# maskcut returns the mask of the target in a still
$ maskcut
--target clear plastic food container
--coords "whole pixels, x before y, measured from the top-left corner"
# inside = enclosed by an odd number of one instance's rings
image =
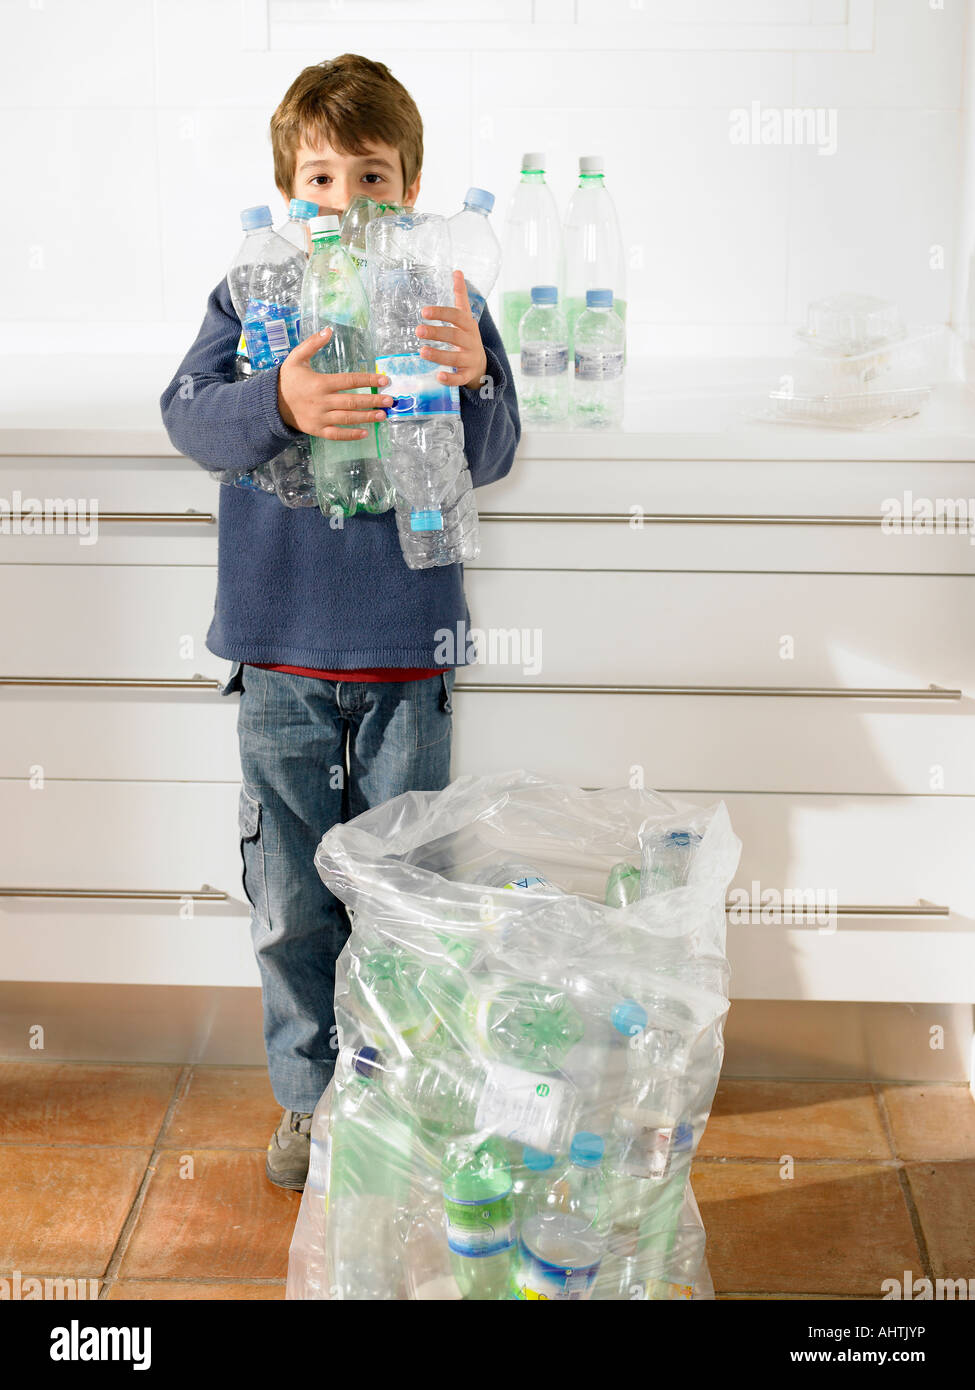
[[[792,378],[793,391],[803,394],[855,393],[870,390],[877,384],[886,389],[930,386],[943,374],[946,338],[944,326],[936,325],[917,329],[895,341],[854,354],[834,350],[822,351],[807,347],[790,362],[788,375]]]
[[[761,418],[779,422],[850,428],[875,428],[899,419],[917,415],[931,395],[931,389],[925,386],[855,393],[798,394],[785,391],[770,392],[768,396],[769,408],[761,413]]]
[[[848,293],[843,293],[809,303],[806,328],[799,330],[800,339],[821,349],[834,350],[849,354],[860,354],[887,343],[896,341],[905,335],[905,326],[898,305],[870,296]]]

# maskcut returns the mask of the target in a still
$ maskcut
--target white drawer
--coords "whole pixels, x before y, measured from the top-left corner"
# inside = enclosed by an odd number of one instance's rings
[[[0,822],[6,827],[0,846],[0,884],[7,887],[103,889],[194,893],[206,884],[230,895],[226,903],[194,903],[189,917],[185,901],[141,901],[0,898],[0,972],[3,978],[169,984],[253,985],[259,983],[249,935],[249,910],[242,890],[238,824],[238,785],[48,782],[43,790],[31,790],[23,783],[0,782]]]
[[[975,585],[963,578],[876,575],[582,573],[470,571],[467,582],[473,626],[486,631],[529,630],[536,650],[496,641],[495,659],[479,670],[477,679],[503,681],[866,688],[925,688],[932,684],[971,690],[975,673],[975,648],[966,635],[975,629]],[[780,656],[785,638],[792,638],[793,659]],[[533,671],[541,639],[541,670]]]
[[[969,699],[959,705],[804,698],[544,694],[466,691],[458,681],[454,726],[454,772],[484,775],[515,765],[582,786],[625,785],[639,768],[646,784],[661,789],[682,788],[924,795],[933,792],[975,795],[975,721]]]
[[[231,664],[207,652],[204,639],[212,617],[216,582],[216,567],[0,565],[0,606],[5,616],[5,649],[2,674],[190,679],[194,674],[223,679]]]
[[[29,515],[32,504],[45,506],[48,499],[68,506],[68,510],[51,514],[85,519],[92,504],[98,509],[94,528],[76,526],[65,534],[19,534],[14,526],[0,535],[0,562],[38,565],[155,564],[203,565],[216,563],[216,521],[222,487],[199,466],[185,458],[0,458],[0,495],[8,505]],[[111,514],[177,516],[190,512],[199,513],[201,520],[114,521],[102,519]]]

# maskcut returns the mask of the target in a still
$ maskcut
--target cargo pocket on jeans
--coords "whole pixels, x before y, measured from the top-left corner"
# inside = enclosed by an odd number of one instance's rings
[[[262,804],[242,786],[239,804],[239,827],[243,872],[242,882],[245,894],[253,912],[254,919],[266,930],[270,929],[264,849],[262,838]]]
[[[452,706],[451,697],[455,674],[452,668],[438,677],[416,680],[414,691],[414,699],[416,719],[416,750],[437,746],[450,736],[452,727]]]

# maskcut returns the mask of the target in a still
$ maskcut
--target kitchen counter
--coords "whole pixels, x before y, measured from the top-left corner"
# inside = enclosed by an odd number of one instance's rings
[[[783,358],[660,358],[634,356],[628,364],[627,405],[622,429],[610,432],[525,430],[520,450],[521,458],[685,459],[748,460],[804,459],[972,461],[975,457],[975,389],[958,379],[939,385],[919,415],[878,429],[852,430],[778,424],[752,418],[763,406],[762,393],[774,387],[784,370]],[[176,457],[160,422],[157,398],[177,365],[172,355],[99,355],[86,360],[64,355],[8,354],[3,357],[4,399],[0,406],[0,455],[14,456]],[[52,400],[51,379],[59,383]]]

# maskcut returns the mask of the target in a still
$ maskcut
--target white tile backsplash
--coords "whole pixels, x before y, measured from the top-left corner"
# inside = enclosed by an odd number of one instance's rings
[[[524,149],[546,150],[549,180],[562,211],[575,182],[578,154],[603,152],[631,256],[628,292],[632,325],[660,340],[668,326],[683,342],[717,340],[799,321],[808,299],[846,287],[896,297],[913,318],[945,319],[968,245],[959,244],[959,228],[973,226],[973,189],[960,181],[968,0],[824,0],[507,0],[333,0],[250,0],[247,30],[240,0],[0,0],[1,180],[18,213],[0,230],[0,252],[11,267],[3,317],[38,324],[195,323],[239,242],[238,210],[262,199],[282,208],[273,181],[268,129],[271,112],[302,66],[345,51],[364,52],[388,65],[415,97],[425,121],[425,155],[420,206],[450,214],[471,182],[495,191],[499,236]],[[732,144],[728,114],[756,106],[763,112],[803,107],[837,111],[839,145],[832,157],[789,145]],[[933,245],[944,247],[945,269],[929,268]]]

